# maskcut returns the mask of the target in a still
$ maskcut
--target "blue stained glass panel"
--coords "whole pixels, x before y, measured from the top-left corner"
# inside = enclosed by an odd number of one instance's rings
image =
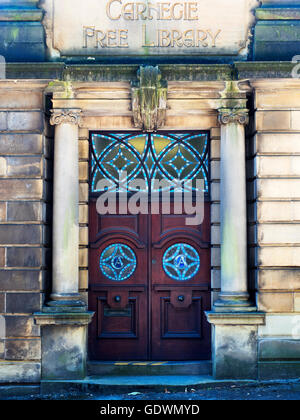
[[[177,243],[168,248],[165,252],[163,258],[163,268],[166,274],[173,279],[179,281],[185,281],[189,280],[197,274],[199,270],[200,266],[200,257],[198,253],[195,248],[187,244],[183,243]]]
[[[136,269],[137,263],[136,256],[132,249],[128,246],[120,243],[116,243],[109,246],[102,251],[100,258],[100,268],[104,276],[111,280],[116,281],[124,281],[132,276]]]
[[[98,192],[97,187],[98,181],[105,179],[109,180],[115,185],[116,191],[120,191],[119,176],[121,171],[127,171],[127,183],[135,179],[140,178],[146,181],[147,188],[148,192],[154,189],[154,179],[160,180],[165,179],[171,182],[175,179],[181,181],[200,179],[204,179],[204,192],[208,192],[208,137],[207,133],[174,133],[118,133],[92,134],[92,159],[91,192]]]

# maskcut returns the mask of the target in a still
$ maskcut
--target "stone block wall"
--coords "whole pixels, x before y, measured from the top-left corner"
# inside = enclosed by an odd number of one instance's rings
[[[49,198],[48,180],[51,176],[51,142],[45,129],[44,102],[44,90],[48,83],[41,81],[4,81],[0,82],[0,251],[0,318],[1,322],[0,341],[0,382],[37,382],[40,377],[40,357],[41,351],[40,328],[34,324],[32,313],[41,309],[46,288],[47,272],[49,264],[50,230],[47,223],[49,218],[47,202]]]
[[[256,131],[253,143],[253,156],[254,160],[253,173],[255,192],[255,251],[251,254],[255,257],[257,300],[258,310],[266,312],[266,325],[259,328],[259,342],[260,376],[266,378],[291,376],[299,378],[300,370],[300,85],[299,80],[279,80],[254,82],[255,92],[255,109]]]

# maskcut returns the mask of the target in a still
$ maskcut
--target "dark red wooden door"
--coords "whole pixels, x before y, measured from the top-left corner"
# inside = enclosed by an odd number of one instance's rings
[[[89,329],[89,356],[91,360],[198,360],[210,358],[210,328],[205,316],[205,311],[210,309],[210,203],[206,200],[203,224],[194,226],[186,225],[186,214],[175,214],[171,205],[169,214],[119,214],[99,215],[96,210],[97,181],[108,178],[118,187],[117,173],[125,168],[129,171],[128,179],[144,178],[148,184],[150,192],[152,179],[195,179],[199,177],[205,178],[206,197],[208,201],[208,137],[206,133],[179,133],[175,134],[115,133],[106,133],[91,135],[91,198],[89,207],[90,227],[89,272],[89,309],[96,312]]]
[[[208,359],[210,355],[210,328],[203,312],[210,309],[210,259],[209,236],[209,203],[205,208],[205,220],[201,226],[185,226],[186,215],[109,215],[101,216],[96,213],[95,201],[90,203],[90,242],[89,265],[90,269],[89,308],[96,313],[90,328],[89,342],[91,360],[193,360]],[[122,282],[107,278],[101,271],[99,262],[103,251],[116,244],[122,244],[134,252],[136,259],[136,269],[130,277]],[[199,267],[195,275],[186,281],[179,280],[177,271],[164,271],[164,260],[172,258],[173,249],[177,255],[177,264],[186,263],[183,257],[185,252],[191,252],[191,259],[199,258],[200,264],[195,261],[194,271]],[[117,255],[114,263],[118,263]]]

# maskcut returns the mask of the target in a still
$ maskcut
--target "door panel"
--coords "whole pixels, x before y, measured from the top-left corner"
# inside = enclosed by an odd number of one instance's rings
[[[152,359],[190,360],[205,359],[210,358],[210,328],[207,322],[204,312],[210,309],[210,256],[209,231],[205,227],[210,225],[209,218],[209,204],[206,202],[204,222],[201,226],[185,226],[186,215],[158,215],[152,216],[152,342]],[[191,272],[186,271],[186,277],[193,276],[187,279],[179,274],[185,270],[176,269],[172,271],[172,262],[180,261],[180,255],[182,255],[182,263],[195,265]],[[172,261],[172,254],[168,259],[169,261],[164,268],[164,257],[172,247],[175,251],[175,257]],[[185,262],[184,250],[191,251],[191,260],[187,257]],[[193,260],[199,258],[199,262]],[[171,269],[168,269],[168,263]]]
[[[90,205],[91,240],[89,256],[89,274],[90,278],[89,293],[89,306],[96,314],[90,328],[89,340],[90,358],[96,360],[108,360],[133,359],[144,360],[148,359],[148,315],[146,310],[148,303],[148,253],[147,240],[148,234],[147,217],[142,215],[113,215],[99,216],[96,211],[96,204],[94,200]],[[109,277],[110,273],[102,270],[100,266],[100,259],[109,247],[114,247],[116,243],[129,248],[136,258],[136,267],[133,272],[129,271],[130,276],[124,279]],[[106,261],[106,265],[122,263],[122,253],[115,255],[116,261]]]

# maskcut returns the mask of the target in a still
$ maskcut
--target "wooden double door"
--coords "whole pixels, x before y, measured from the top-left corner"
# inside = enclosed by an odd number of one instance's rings
[[[165,214],[111,215],[100,216],[96,210],[96,201],[91,201],[90,206],[89,299],[89,309],[96,312],[90,328],[89,337],[89,355],[91,360],[117,361],[122,360],[201,360],[210,358],[210,328],[204,312],[210,309],[210,240],[209,203],[205,204],[205,220],[200,226],[186,226],[186,215]]]

